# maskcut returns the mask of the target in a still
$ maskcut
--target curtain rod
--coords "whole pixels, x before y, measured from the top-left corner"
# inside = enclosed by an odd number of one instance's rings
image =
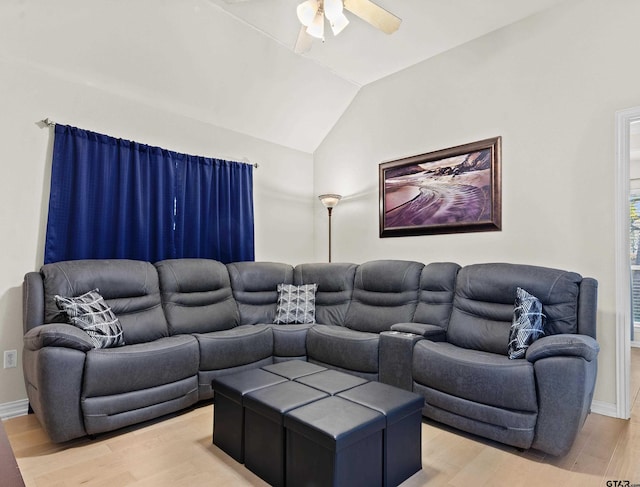
[[[43,124],[46,126],[51,127],[56,125],[56,122],[47,117],[39,122]],[[233,161],[236,162],[252,165],[254,169],[258,169],[260,164],[256,163],[251,163],[248,159],[244,158],[243,159],[245,160],[237,161]]]

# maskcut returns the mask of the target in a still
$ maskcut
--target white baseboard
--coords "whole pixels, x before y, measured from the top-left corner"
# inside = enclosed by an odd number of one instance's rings
[[[0,420],[4,420],[19,416],[28,414],[28,400],[26,399],[16,401],[0,404]]]
[[[591,412],[594,413],[612,417],[616,418],[618,417],[617,404],[593,400],[591,407]]]

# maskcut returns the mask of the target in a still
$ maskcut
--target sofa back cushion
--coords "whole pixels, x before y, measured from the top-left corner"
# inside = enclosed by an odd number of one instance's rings
[[[229,329],[239,325],[239,312],[232,293],[230,281],[226,266],[220,262],[208,259],[185,259],[162,260],[155,264],[158,272],[163,306],[171,334],[190,333],[204,333]]]
[[[293,279],[295,285],[318,284],[315,297],[315,314],[317,323],[328,325],[344,326],[347,312],[352,297],[355,273],[357,268],[356,264],[344,263],[309,263],[295,266]]]
[[[347,314],[345,322],[346,326],[352,329],[369,332],[378,332],[389,330],[392,324],[403,322],[410,322],[414,315],[417,303],[420,278],[424,264],[412,261],[390,260],[378,260],[364,263],[358,266],[355,274],[353,295]]]
[[[67,322],[66,315],[58,309],[54,299],[55,295],[74,297],[95,289],[101,294],[122,325],[125,343],[132,344],[150,341],[169,335],[168,326],[162,309],[158,277],[155,267],[148,262],[120,259],[107,259],[103,260],[86,260],[64,261],[45,265],[40,269],[43,277],[45,310],[44,323]]]
[[[227,264],[232,289],[239,311],[241,325],[263,323],[273,323],[275,317],[278,293],[277,292],[277,285],[281,283],[293,284],[293,266],[284,263],[262,262],[238,262]]]
[[[419,289],[418,302],[412,322],[436,325],[446,330],[448,327],[449,320],[453,306],[453,299],[455,291],[455,286],[457,274],[460,269],[459,264],[448,262],[441,263],[430,263],[423,268],[421,275]]]
[[[449,323],[446,341],[462,347],[507,355],[510,328],[512,323],[517,288],[520,287],[541,300],[545,317],[544,334],[577,333],[578,307],[579,288],[582,277],[578,274],[561,270],[535,266],[500,263],[470,265],[462,268],[458,273],[452,313]]]

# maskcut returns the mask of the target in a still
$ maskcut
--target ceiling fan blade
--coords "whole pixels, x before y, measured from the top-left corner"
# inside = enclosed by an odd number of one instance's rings
[[[294,49],[295,54],[304,54],[310,50],[313,42],[313,37],[306,32],[306,26],[301,26]]]
[[[400,27],[401,19],[379,6],[369,0],[344,0],[344,7],[351,12],[360,18],[388,34],[395,32]]]

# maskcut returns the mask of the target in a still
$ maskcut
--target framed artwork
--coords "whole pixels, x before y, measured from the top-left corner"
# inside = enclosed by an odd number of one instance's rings
[[[379,164],[379,215],[380,237],[389,237],[501,230],[501,136],[489,139]]]

